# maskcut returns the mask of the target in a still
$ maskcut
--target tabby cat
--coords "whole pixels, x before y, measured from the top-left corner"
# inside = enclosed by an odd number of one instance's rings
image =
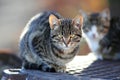
[[[101,55],[102,53],[101,45],[99,44],[101,39],[106,35],[109,29],[110,23],[110,13],[108,9],[103,10],[102,12],[98,13],[87,14],[84,12],[83,11],[81,12],[84,17],[84,24],[82,28],[82,34],[84,38],[85,38],[87,42],[89,47],[94,54],[95,54],[98,59],[103,59],[103,56]]]
[[[112,17],[110,21],[110,28],[107,34],[106,33],[106,37],[105,35],[104,37],[101,41],[100,39],[101,51],[105,51],[101,53],[104,53],[102,54],[105,59],[120,60],[120,35],[119,37],[120,33],[120,17]]]
[[[60,16],[57,12],[53,11],[45,11],[41,13],[32,18],[28,23],[25,28],[20,38],[20,42],[19,44],[21,56],[23,60],[23,64],[22,68],[25,69],[35,69],[50,72],[65,72],[65,68],[66,68],[65,64],[71,61],[74,57],[79,51],[80,42],[81,38],[81,27],[83,23],[83,17],[79,15],[77,16],[73,19],[67,19]]]

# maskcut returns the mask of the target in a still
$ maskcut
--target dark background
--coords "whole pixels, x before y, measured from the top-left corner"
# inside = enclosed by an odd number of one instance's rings
[[[120,16],[120,0],[109,0],[110,4],[111,17],[112,16]]]

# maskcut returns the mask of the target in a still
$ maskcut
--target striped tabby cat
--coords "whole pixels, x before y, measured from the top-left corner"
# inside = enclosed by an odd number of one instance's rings
[[[50,72],[64,72],[66,67],[65,68],[65,64],[71,61],[77,53],[78,53],[80,44],[81,36],[81,28],[83,21],[83,20],[82,16],[78,16],[71,20],[71,19],[62,18],[58,13],[51,11],[46,11],[44,12],[39,14],[34,17],[29,21],[24,30],[20,38],[20,50],[21,56],[23,60],[23,68],[26,69],[35,69]]]
[[[100,44],[99,44],[101,39],[106,35],[109,29],[110,21],[110,14],[108,9],[103,10],[102,12],[98,13],[93,13],[88,15],[83,12],[82,13],[82,14],[84,17],[85,22],[84,20],[84,26],[82,28],[82,32],[83,36],[86,40],[88,44],[88,45],[91,50],[96,56],[98,59],[103,59],[102,52],[101,50],[104,50],[99,48],[101,48]]]
[[[108,32],[104,38],[100,41],[100,45],[102,46],[101,49],[101,51],[105,51],[101,53],[104,53],[102,54],[105,59],[111,59],[116,60],[120,60],[120,35],[119,37],[120,33],[120,17],[112,17],[110,21],[110,28]]]

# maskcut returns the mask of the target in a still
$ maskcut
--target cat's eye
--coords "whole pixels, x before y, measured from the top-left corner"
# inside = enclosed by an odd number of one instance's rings
[[[80,37],[81,39],[81,35],[79,34],[74,34],[69,37],[73,38],[77,38]]]
[[[76,36],[74,34],[69,37],[72,38]]]

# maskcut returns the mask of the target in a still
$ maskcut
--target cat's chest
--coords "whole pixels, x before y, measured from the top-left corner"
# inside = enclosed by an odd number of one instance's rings
[[[99,48],[99,41],[97,40],[92,39],[88,39],[87,41],[90,48],[93,52],[96,52]]]

